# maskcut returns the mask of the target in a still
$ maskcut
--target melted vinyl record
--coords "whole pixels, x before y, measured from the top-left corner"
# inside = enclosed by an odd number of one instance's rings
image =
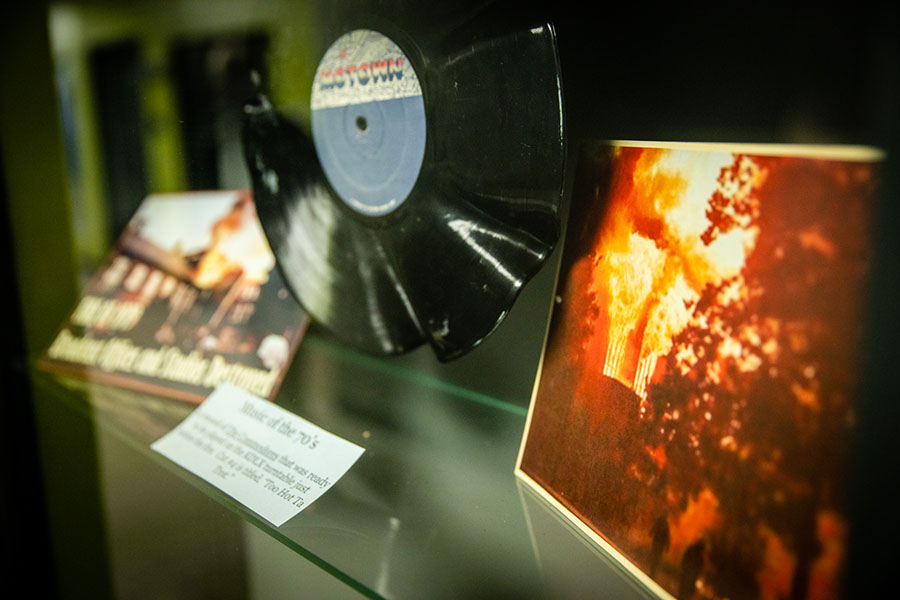
[[[479,37],[477,28],[418,27],[414,36],[386,19],[372,18],[334,35],[324,50],[313,86],[310,132],[280,114],[262,94],[245,107],[244,145],[259,217],[286,281],[308,314],[347,343],[373,354],[398,354],[428,342],[442,361],[463,355],[489,335],[504,318],[524,284],[535,274],[557,243],[565,155],[559,65],[553,28],[548,25]]]

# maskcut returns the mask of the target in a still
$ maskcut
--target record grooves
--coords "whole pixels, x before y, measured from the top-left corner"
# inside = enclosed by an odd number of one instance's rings
[[[342,340],[371,354],[398,354],[428,342],[441,361],[457,358],[478,345],[501,322],[523,287],[543,263],[557,242],[565,151],[559,67],[554,32],[550,24],[483,39],[466,38],[454,49],[454,33],[420,26],[416,32],[392,30],[376,19],[331,36],[312,84],[311,132],[282,115],[263,94],[245,107],[244,146],[259,217],[286,281],[308,314]]]

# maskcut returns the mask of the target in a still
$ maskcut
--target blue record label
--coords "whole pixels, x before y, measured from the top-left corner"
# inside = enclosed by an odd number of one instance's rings
[[[396,43],[381,33],[361,28],[344,34],[331,45],[320,62],[311,93],[311,124],[315,147],[323,170],[336,193],[351,208],[364,215],[381,216],[396,210],[409,196],[419,175],[424,157],[426,137],[426,119],[421,85],[411,63]]]

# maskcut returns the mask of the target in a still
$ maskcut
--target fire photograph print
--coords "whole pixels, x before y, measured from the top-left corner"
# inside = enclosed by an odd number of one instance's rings
[[[868,235],[880,153],[866,148],[632,143],[591,143],[581,148],[552,318],[516,471],[660,596],[684,598],[831,598],[837,596],[845,569],[850,520],[848,498],[868,269],[872,252]]]

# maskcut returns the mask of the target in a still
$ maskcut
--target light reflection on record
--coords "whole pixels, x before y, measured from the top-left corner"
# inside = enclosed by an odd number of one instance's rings
[[[351,30],[370,33],[334,36],[313,85],[335,86],[336,74],[346,87],[372,85],[372,72],[360,79],[358,71],[389,60],[409,62],[422,87],[418,102],[424,102],[427,136],[420,170],[415,161],[397,160],[392,156],[419,153],[417,136],[394,131],[419,131],[420,123],[409,124],[409,112],[379,120],[371,117],[372,87],[343,102],[345,127],[324,128],[332,138],[318,139],[279,113],[263,94],[245,107],[244,146],[260,220],[288,284],[305,310],[341,340],[372,354],[399,354],[428,341],[440,360],[452,360],[477,346],[505,317],[525,283],[537,272],[557,242],[564,161],[564,139],[559,67],[553,27],[546,25],[473,41],[470,36],[424,29],[417,41],[379,21],[380,32],[373,26]],[[342,47],[354,39],[377,40],[390,56],[373,55],[374,50]],[[528,64],[528,70],[497,70],[497,64]],[[385,210],[383,201],[398,188],[401,196]],[[386,141],[388,153],[372,147],[373,139]],[[363,106],[370,110],[354,117],[354,107]],[[362,173],[350,178],[333,172]],[[346,66],[339,61],[342,54],[350,58]],[[346,74],[351,67],[357,70],[354,78]],[[386,163],[384,180],[377,175]],[[324,97],[313,89],[317,103]]]

